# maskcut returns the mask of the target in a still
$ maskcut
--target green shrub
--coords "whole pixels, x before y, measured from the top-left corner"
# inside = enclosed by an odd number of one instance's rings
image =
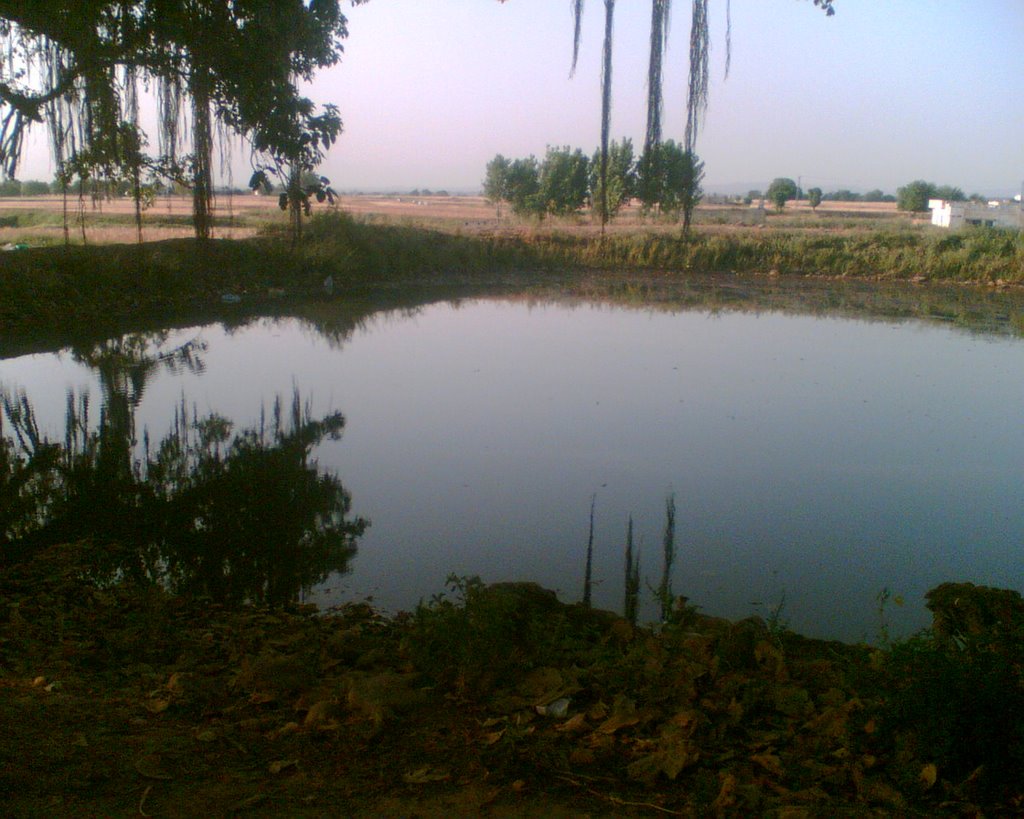
[[[894,691],[882,715],[885,735],[905,761],[934,762],[943,778],[957,784],[979,769],[977,786],[990,796],[1019,786],[1024,768],[1024,693],[1019,672],[1021,653],[969,645],[942,645],[928,632],[893,647],[888,666]]]

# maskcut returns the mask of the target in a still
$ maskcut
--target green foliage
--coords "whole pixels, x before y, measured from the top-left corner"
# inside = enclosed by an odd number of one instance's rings
[[[947,185],[938,186],[933,183],[922,180],[916,180],[897,190],[897,207],[901,210],[915,212],[923,212],[928,210],[928,200],[933,199],[939,199],[947,201],[964,201],[968,198],[961,189],[953,186]]]
[[[0,181],[0,197],[7,198],[19,197],[22,196],[22,184],[19,180],[12,178],[8,178]]]
[[[776,209],[781,212],[784,208],[786,202],[796,198],[798,194],[798,189],[795,181],[789,178],[776,178],[771,183],[766,193],[766,197],[773,203]]]
[[[508,176],[512,162],[499,153],[486,165],[485,176],[482,187],[484,196],[499,209],[499,216],[501,202],[508,200]]]
[[[959,646],[940,643],[928,632],[895,646],[889,654],[887,668],[894,690],[883,712],[883,734],[903,759],[935,763],[944,778],[957,783],[978,770],[978,787],[988,795],[1016,795],[1024,765],[1024,684],[1020,670],[1024,654],[1019,643],[1014,650],[999,650],[966,642]]]
[[[447,593],[438,594],[416,607],[405,649],[416,666],[442,684],[452,686],[462,694],[479,696],[526,673],[533,667],[552,660],[566,625],[564,608],[552,594],[530,583],[486,585],[477,577],[462,577],[451,574],[446,581]]]
[[[341,118],[332,104],[319,109],[299,92],[298,82],[311,80],[316,70],[338,63],[347,28],[337,0],[224,3],[220,0],[200,0],[176,4],[155,0],[99,0],[87,3],[57,0],[45,3],[9,4],[1,14],[0,39],[8,53],[19,55],[0,68],[0,162],[11,177],[21,156],[24,128],[32,120],[48,121],[60,171],[70,162],[91,177],[134,177],[137,190],[140,169],[159,171],[175,182],[189,178],[194,190],[195,224],[198,237],[208,237],[214,123],[247,139],[264,165],[272,165],[281,177],[293,165],[300,171],[314,168],[341,131]],[[140,156],[138,102],[140,93],[153,88],[162,109],[158,122],[164,154],[156,158]],[[191,140],[182,139],[183,108],[191,103]]]
[[[540,194],[540,166],[534,155],[524,159],[515,159],[509,167],[506,178],[507,197],[514,213],[519,216],[527,216],[531,215],[542,216],[544,212],[544,201]]]
[[[967,198],[962,189],[948,185],[943,185],[935,188],[933,197],[947,201],[966,201]]]
[[[861,195],[847,189],[841,189],[823,195],[823,199],[826,201],[853,202],[862,201]]]
[[[48,183],[38,180],[27,180],[22,183],[22,196],[31,196],[31,197],[47,195],[50,191],[50,187]]]
[[[675,530],[675,519],[676,511],[674,494],[670,494],[666,499],[666,520],[663,538],[663,555],[662,576],[657,591],[657,596],[660,607],[662,623],[668,622],[672,616],[675,603],[671,580],[672,570],[676,555]]]
[[[693,211],[703,195],[702,184],[704,173],[704,164],[696,155],[686,151],[681,144],[669,139],[647,152],[640,160],[638,174],[639,197],[645,210],[657,208],[662,212],[674,216],[682,214],[685,228],[689,227]]]
[[[628,137],[620,141],[612,141],[609,145],[607,171],[607,216],[613,218],[620,210],[635,194],[637,185],[636,164],[632,142]],[[605,201],[600,175],[600,149],[594,153],[590,163],[589,183],[591,207],[597,210]]]
[[[544,211],[557,215],[566,215],[576,212],[585,206],[588,197],[589,163],[587,158],[580,149],[572,150],[567,146],[559,148],[549,146],[543,163],[540,169],[539,194]]]
[[[937,188],[934,184],[923,180],[916,180],[897,190],[897,206],[899,210],[915,212],[923,212],[928,210],[928,200],[936,197]]]
[[[821,203],[823,194],[821,189],[817,187],[813,187],[807,191],[809,205],[812,209],[816,209]]]

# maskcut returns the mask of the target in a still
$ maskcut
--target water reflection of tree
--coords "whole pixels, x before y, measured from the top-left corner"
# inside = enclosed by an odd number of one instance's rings
[[[131,462],[130,450],[136,443],[135,436],[134,413],[142,399],[150,378],[161,369],[177,374],[182,372],[203,373],[205,366],[202,355],[207,349],[207,344],[197,337],[171,348],[165,347],[170,336],[169,331],[155,331],[133,333],[109,339],[87,346],[72,347],[72,358],[95,372],[99,380],[102,397],[100,430],[109,440],[104,448],[104,457],[111,458],[121,457],[121,468],[127,468]]]
[[[25,397],[0,396],[8,430],[0,426],[0,543],[6,560],[22,559],[49,545],[86,540],[96,544],[97,570],[163,582],[178,592],[207,595],[221,602],[261,601],[279,605],[335,572],[346,571],[366,522],[349,518],[350,497],[336,477],[321,473],[311,453],[320,440],[339,437],[345,421],[339,412],[316,421],[296,393],[286,409],[279,400],[258,427],[234,433],[231,421],[216,415],[201,418],[181,404],[171,431],[154,449],[135,460],[123,415],[104,413],[98,429],[90,430],[88,400],[69,397],[65,445],[54,445],[39,435],[30,403]]]
[[[285,602],[332,573],[345,571],[356,550],[355,541],[367,524],[360,519],[349,520],[350,497],[335,477],[320,473],[310,453],[323,438],[338,439],[345,421],[339,412],[315,421],[295,392],[286,418],[280,400],[275,403],[270,418],[230,439],[231,423],[217,416],[187,421],[184,406],[177,415],[175,432],[163,441],[149,467],[149,482],[164,506],[159,536],[170,582],[178,591],[207,593],[217,599],[236,603],[248,598],[276,604]]]

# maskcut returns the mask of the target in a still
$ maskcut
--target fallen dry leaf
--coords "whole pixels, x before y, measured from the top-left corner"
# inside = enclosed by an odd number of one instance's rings
[[[781,777],[785,774],[780,759],[777,755],[766,753],[764,754],[751,755],[750,760],[774,776]]]
[[[505,733],[506,729],[502,729],[502,730],[485,734],[482,739],[482,744],[486,746],[490,746],[495,744],[502,738]]]
[[[290,760],[280,760],[271,762],[268,766],[268,770],[273,776],[290,769],[298,767],[298,759],[292,759]]]
[[[445,781],[450,778],[450,773],[443,769],[439,769],[429,766],[425,766],[403,775],[402,780],[407,784],[426,784],[434,782]]]
[[[164,698],[154,698],[147,699],[143,704],[146,710],[150,713],[155,715],[161,713],[167,709],[171,703],[170,699]]]
[[[556,731],[571,733],[583,731],[587,729],[586,718],[584,713],[579,713],[564,722],[556,726]]]

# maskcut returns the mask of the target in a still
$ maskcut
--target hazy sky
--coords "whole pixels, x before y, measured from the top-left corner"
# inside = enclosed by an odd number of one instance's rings
[[[992,195],[1019,192],[1024,173],[1024,6],[1023,0],[835,0],[836,16],[828,18],[808,0],[732,0],[732,65],[725,81],[725,0],[711,0],[712,82],[709,111],[696,150],[706,163],[705,190],[763,187],[775,176],[802,177],[803,187],[879,189],[889,191],[918,177]],[[492,156],[543,156],[546,146],[566,144],[592,152],[599,142],[599,78],[604,10],[601,0],[587,1],[579,68],[569,79],[572,27],[570,0],[376,0],[347,11],[350,33],[341,65],[320,74],[308,92],[314,99],[339,105],[346,128],[322,169],[338,189],[406,190],[414,187],[476,189]],[[643,143],[650,2],[619,0],[616,10],[612,134]],[[690,2],[675,0],[665,78],[665,138],[681,139],[684,127]],[[31,179],[40,157],[20,175]],[[53,175],[44,162],[40,176]]]
[[[961,186],[968,192],[1017,192],[1024,173],[1024,3],[1019,0],[835,0],[836,16],[828,18],[808,0],[732,0],[732,65],[725,81],[725,0],[711,0],[712,84],[707,120],[696,150],[706,162],[706,185],[765,184],[776,176],[803,177],[804,186],[880,188],[890,191],[916,177]],[[334,100],[341,108],[347,130],[326,165],[340,187],[476,187],[488,160],[499,152],[507,156],[542,155],[547,145],[568,144],[592,151],[599,142],[599,76],[604,10],[601,0],[587,1],[579,69],[570,81],[571,11],[568,0],[376,0],[349,11],[350,35],[343,64],[321,76],[312,89],[317,98]],[[612,134],[643,142],[650,2],[619,0],[616,9]],[[681,139],[684,127],[690,2],[675,0],[665,82],[665,136]]]

